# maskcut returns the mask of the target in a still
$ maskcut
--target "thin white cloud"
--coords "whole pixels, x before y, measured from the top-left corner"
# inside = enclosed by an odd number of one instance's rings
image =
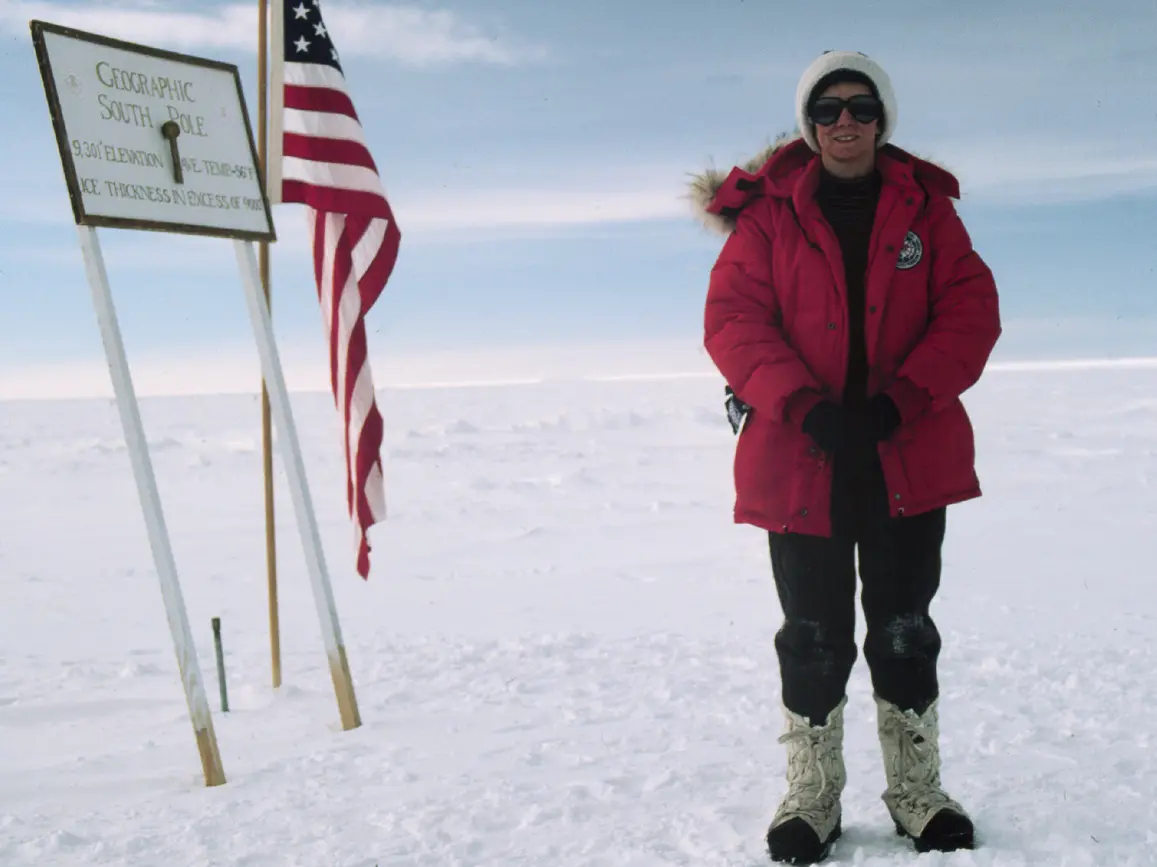
[[[580,186],[506,187],[425,190],[410,186],[388,193],[403,234],[412,241],[434,242],[460,239],[463,232],[484,231],[496,236],[524,234],[527,230],[565,230],[603,226],[610,227],[654,221],[686,220],[689,227],[694,221],[682,186],[646,179],[638,184],[603,183]],[[1096,201],[1157,188],[1157,157],[1096,155],[1059,151],[1047,154],[1005,152],[995,155],[991,144],[937,150],[936,161],[958,176],[965,201],[996,205],[1024,206],[1061,202]],[[66,195],[18,194],[0,218],[0,227],[65,226],[73,222]],[[301,205],[291,204],[274,207],[279,255],[308,255],[309,244]],[[36,249],[6,243],[5,255],[23,259],[40,255]],[[116,251],[123,267],[139,265],[128,250]],[[186,251],[194,258],[197,252],[189,246]]]
[[[104,259],[111,273],[156,272],[158,262],[163,262],[167,271],[202,275],[235,268],[235,261],[228,241],[202,236],[163,232],[101,228],[98,233]],[[51,203],[31,199],[13,202],[18,212],[0,219],[0,227],[9,227],[8,236],[0,245],[0,260],[22,266],[70,267],[83,280],[82,260],[74,222],[67,200],[50,208]],[[22,234],[19,229],[52,229],[51,233]],[[303,231],[299,240],[304,244],[305,236]]]
[[[236,3],[202,7],[197,11],[186,11],[175,5],[137,0],[110,7],[108,2],[68,3],[39,0],[0,0],[0,28],[26,37],[29,19],[38,19],[139,43],[188,52],[236,51],[257,52],[257,3]],[[455,13],[409,5],[387,5],[349,2],[325,9],[325,21],[342,56],[381,57],[414,66],[440,65],[470,62],[509,65],[543,56],[543,49],[526,45],[511,37],[484,33]]]
[[[544,48],[526,45],[510,36],[487,35],[451,12],[427,10],[416,7],[349,4],[325,12],[327,23],[332,16],[334,38],[342,54],[354,53],[372,56],[385,52],[392,58],[414,65],[474,62],[511,65],[545,56]]]
[[[416,190],[411,194],[393,196],[398,222],[418,231],[450,230],[467,228],[550,227],[632,222],[682,217],[687,213],[686,204],[679,199],[681,191],[674,188],[601,190],[544,188],[540,189],[505,189],[464,191],[460,194],[424,194]]]
[[[415,188],[389,195],[406,242],[437,243],[462,240],[463,232],[487,232],[489,237],[523,236],[529,231],[622,225],[647,221],[691,218],[685,201],[680,198],[682,191],[673,187],[645,186],[610,189],[587,188],[471,189],[430,193]],[[164,247],[167,256],[199,269],[211,267],[203,252],[215,241],[197,238],[176,238],[166,235],[104,231],[107,258],[111,267],[133,270],[153,268],[158,249]],[[46,197],[30,195],[14,202],[0,218],[0,227],[66,227],[74,221],[65,195]],[[307,260],[311,251],[302,205],[291,204],[274,207],[274,220],[278,238],[275,247],[276,256]],[[12,239],[0,245],[0,256],[17,261],[53,262],[60,254],[60,249],[42,241],[32,245]]]
[[[1157,156],[1147,153],[1114,152],[1114,144],[1105,142],[1083,142],[1059,143],[1054,140],[1026,141],[989,139],[934,147],[930,150],[936,161],[956,174],[966,197],[1002,204],[1041,204],[1051,202],[1099,200],[1157,188]]]
[[[687,173],[700,167],[689,164],[686,170],[677,169],[677,161],[668,160],[659,165],[573,165],[568,180],[539,186],[505,186],[500,178],[473,179],[468,187],[445,182],[429,188],[413,183],[391,185],[389,177],[405,175],[400,166],[383,166],[388,193],[404,235],[411,241],[432,242],[461,239],[463,232],[487,232],[494,236],[524,236],[527,232],[552,231],[674,220],[695,224],[685,196]],[[1125,150],[1107,142],[991,138],[920,144],[911,147],[958,175],[966,202],[1016,206],[1101,200],[1157,189],[1157,155]],[[3,227],[67,225],[73,221],[63,184],[54,176],[51,190],[16,184],[0,222]],[[309,254],[301,205],[291,204],[273,208],[280,255]],[[7,255],[26,259],[21,247],[10,243]],[[124,267],[134,267],[131,255],[124,254]]]

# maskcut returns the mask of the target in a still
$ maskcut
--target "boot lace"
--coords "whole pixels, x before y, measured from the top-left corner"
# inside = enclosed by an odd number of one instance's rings
[[[908,812],[928,816],[945,807],[960,811],[960,806],[942,790],[939,770],[939,752],[932,719],[923,720],[912,715],[900,715],[893,713],[887,716],[883,723],[884,733],[896,746],[896,753],[891,772],[893,792],[898,805]]]
[[[782,734],[778,739],[779,743],[789,745],[787,775],[789,789],[780,812],[801,816],[817,826],[824,822],[831,810],[831,801],[839,797],[839,772],[835,765],[839,748],[838,736],[832,729],[799,727]]]

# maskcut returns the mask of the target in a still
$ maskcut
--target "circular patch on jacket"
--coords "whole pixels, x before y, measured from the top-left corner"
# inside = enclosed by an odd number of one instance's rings
[[[909,231],[901,248],[896,267],[902,270],[912,269],[921,261],[923,252],[923,245],[921,240],[913,231]]]

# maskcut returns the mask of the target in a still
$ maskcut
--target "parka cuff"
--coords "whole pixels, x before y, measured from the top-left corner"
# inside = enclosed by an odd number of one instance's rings
[[[784,406],[784,417],[787,422],[796,426],[800,426],[810,410],[823,400],[823,395],[812,389],[805,388],[798,390],[789,396]]]

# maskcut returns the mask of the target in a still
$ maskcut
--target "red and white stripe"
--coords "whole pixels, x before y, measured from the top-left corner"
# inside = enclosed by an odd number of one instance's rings
[[[385,287],[393,269],[401,237],[341,73],[328,65],[287,62],[274,50],[268,192],[272,203],[301,203],[307,205],[307,224],[312,240],[315,277],[329,351],[332,391],[342,424],[349,512],[354,524],[357,571],[365,579],[369,575],[368,527],[385,518],[384,483],[380,454],[384,423],[377,407],[368,353],[364,317]],[[275,2],[273,46],[280,45],[278,13]]]

